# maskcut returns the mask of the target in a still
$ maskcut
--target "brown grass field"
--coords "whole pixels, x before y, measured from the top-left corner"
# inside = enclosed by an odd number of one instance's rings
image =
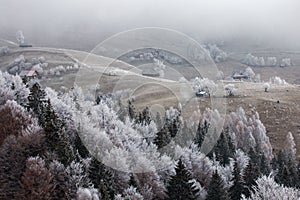
[[[156,104],[161,105],[166,108],[172,106],[177,106],[178,102],[182,101],[184,96],[191,98],[196,98],[192,92],[182,86],[188,86],[181,83],[164,79],[141,76],[141,71],[135,67],[121,61],[115,61],[109,58],[93,55],[86,60],[88,53],[70,50],[61,50],[41,48],[24,49],[11,47],[11,51],[8,55],[0,57],[0,64],[2,72],[8,69],[6,67],[17,57],[22,54],[29,59],[35,57],[44,56],[49,64],[50,68],[59,65],[69,65],[75,62],[82,64],[84,62],[88,65],[92,66],[91,71],[84,75],[81,84],[86,86],[94,81],[99,81],[102,92],[113,92],[119,90],[130,88],[134,88],[133,95],[135,98],[135,105],[137,110]],[[300,87],[294,84],[283,86],[279,86],[271,85],[270,92],[264,92],[263,83],[235,82],[237,90],[234,97],[230,98],[223,96],[218,96],[226,107],[226,113],[234,111],[239,107],[243,107],[248,115],[252,115],[255,110],[259,113],[261,120],[266,128],[275,152],[283,148],[286,134],[290,131],[293,133],[298,149],[300,149]],[[273,67],[254,67],[253,69],[257,74],[261,74],[262,80],[266,81],[272,76],[279,76],[291,83],[298,83],[300,72],[300,66],[296,65],[287,68]],[[41,80],[42,85],[60,89],[62,85],[70,89],[74,84],[76,79],[78,82],[77,72],[64,73],[62,77],[55,77]],[[243,70],[246,66],[233,59],[227,61],[218,65],[218,68],[223,71],[226,76],[230,75],[235,70]],[[201,112],[206,107],[211,107],[211,99],[208,97],[197,98]],[[111,63],[111,69],[123,69],[115,75],[109,75],[109,71],[104,67]],[[294,57],[298,63],[298,53]],[[129,70],[131,73],[124,73]],[[183,75],[185,70],[182,70]],[[187,70],[188,74],[191,71]],[[188,113],[193,111],[186,111]]]

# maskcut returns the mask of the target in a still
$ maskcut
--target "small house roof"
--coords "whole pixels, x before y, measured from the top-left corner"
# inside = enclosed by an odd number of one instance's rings
[[[243,73],[239,72],[235,72],[232,74],[232,78],[237,79],[242,79],[240,78],[248,79],[249,77],[249,76]]]
[[[206,95],[207,92],[202,90],[197,92],[196,91],[196,96],[202,96]]]
[[[36,76],[37,74],[35,70],[30,70],[27,75],[29,77]]]
[[[149,68],[151,69],[145,69],[142,71],[142,75],[147,76],[159,76],[159,74],[156,70]]]
[[[37,75],[37,72],[34,70],[22,70],[19,75],[19,76],[24,77],[33,77]]]

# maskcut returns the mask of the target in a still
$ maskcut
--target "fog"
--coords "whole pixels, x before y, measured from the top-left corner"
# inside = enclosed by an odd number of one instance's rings
[[[118,1],[92,0],[0,0],[0,38],[15,40],[15,33],[21,29],[28,41],[38,46],[48,46],[70,48],[89,50],[106,38],[118,32],[141,27],[162,27],[174,29],[187,34],[202,42],[208,41],[227,42],[233,41],[237,46],[241,41],[256,44],[265,45],[269,47],[296,48],[300,48],[299,34],[300,30],[299,16],[300,0],[177,0],[163,0],[159,1],[151,0],[122,0]]]

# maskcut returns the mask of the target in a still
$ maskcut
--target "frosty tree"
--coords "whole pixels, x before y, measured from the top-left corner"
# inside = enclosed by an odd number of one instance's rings
[[[280,67],[287,67],[291,66],[291,59],[289,58],[283,58],[281,61]]]
[[[255,77],[255,74],[252,68],[251,67],[247,67],[244,72],[244,76],[245,75],[249,76],[252,81]]]
[[[251,192],[251,194],[250,198],[247,199],[249,200],[268,199],[276,200],[280,200],[299,199],[299,192],[297,189],[285,187],[276,183],[272,177],[263,176],[256,181],[256,185],[258,185],[254,187],[254,192]],[[243,200],[246,200],[246,198],[243,198]]]
[[[201,91],[205,91],[210,94],[212,94],[217,90],[217,86],[214,82],[214,81],[207,78],[202,78],[196,77],[196,78],[192,80],[192,87],[195,92]]]
[[[276,66],[277,64],[277,58],[275,57],[267,57],[266,66]]]
[[[222,50],[215,44],[208,44],[207,46],[208,52],[209,50],[210,55],[215,62],[217,62],[217,63],[226,61],[228,56],[227,53]]]
[[[270,84],[268,83],[264,83],[263,87],[265,92],[269,92],[270,86]]]
[[[7,54],[9,52],[9,48],[6,46],[2,46],[4,47],[0,47],[0,56],[3,55]]]
[[[291,157],[294,158],[296,157],[296,146],[293,135],[291,132],[288,132],[287,137],[286,135],[285,149],[289,156],[293,156]]]
[[[259,57],[255,56],[250,53],[246,55],[243,61],[244,64],[251,66],[265,66],[265,61],[263,57]]]
[[[24,44],[25,42],[25,38],[22,31],[20,29],[16,34],[16,38],[18,43],[20,44]]]
[[[234,96],[234,91],[235,93],[236,89],[234,85],[235,84],[228,84],[224,86],[224,88],[228,93],[228,95],[229,97]]]
[[[288,84],[285,80],[277,76],[273,77],[271,77],[269,81],[271,84],[278,85],[282,85],[283,86]]]

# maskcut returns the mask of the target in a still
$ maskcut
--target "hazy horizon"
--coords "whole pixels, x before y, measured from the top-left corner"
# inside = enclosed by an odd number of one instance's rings
[[[28,0],[21,1],[13,0],[0,0],[1,4],[0,9],[0,38],[15,40],[15,31],[22,30],[27,40],[37,45],[46,46],[64,47],[89,50],[106,38],[121,31],[135,28],[146,27],[160,27],[174,29],[189,35],[200,41],[243,41],[250,43],[264,44],[271,47],[279,48],[277,47],[300,49],[300,41],[297,34],[300,30],[300,24],[296,22],[300,17],[297,9],[300,8],[300,2],[296,0],[267,0],[263,1],[255,0],[238,0],[185,1],[181,0],[156,2],[147,0],[142,1],[134,0],[127,1],[81,0],[50,1]]]

